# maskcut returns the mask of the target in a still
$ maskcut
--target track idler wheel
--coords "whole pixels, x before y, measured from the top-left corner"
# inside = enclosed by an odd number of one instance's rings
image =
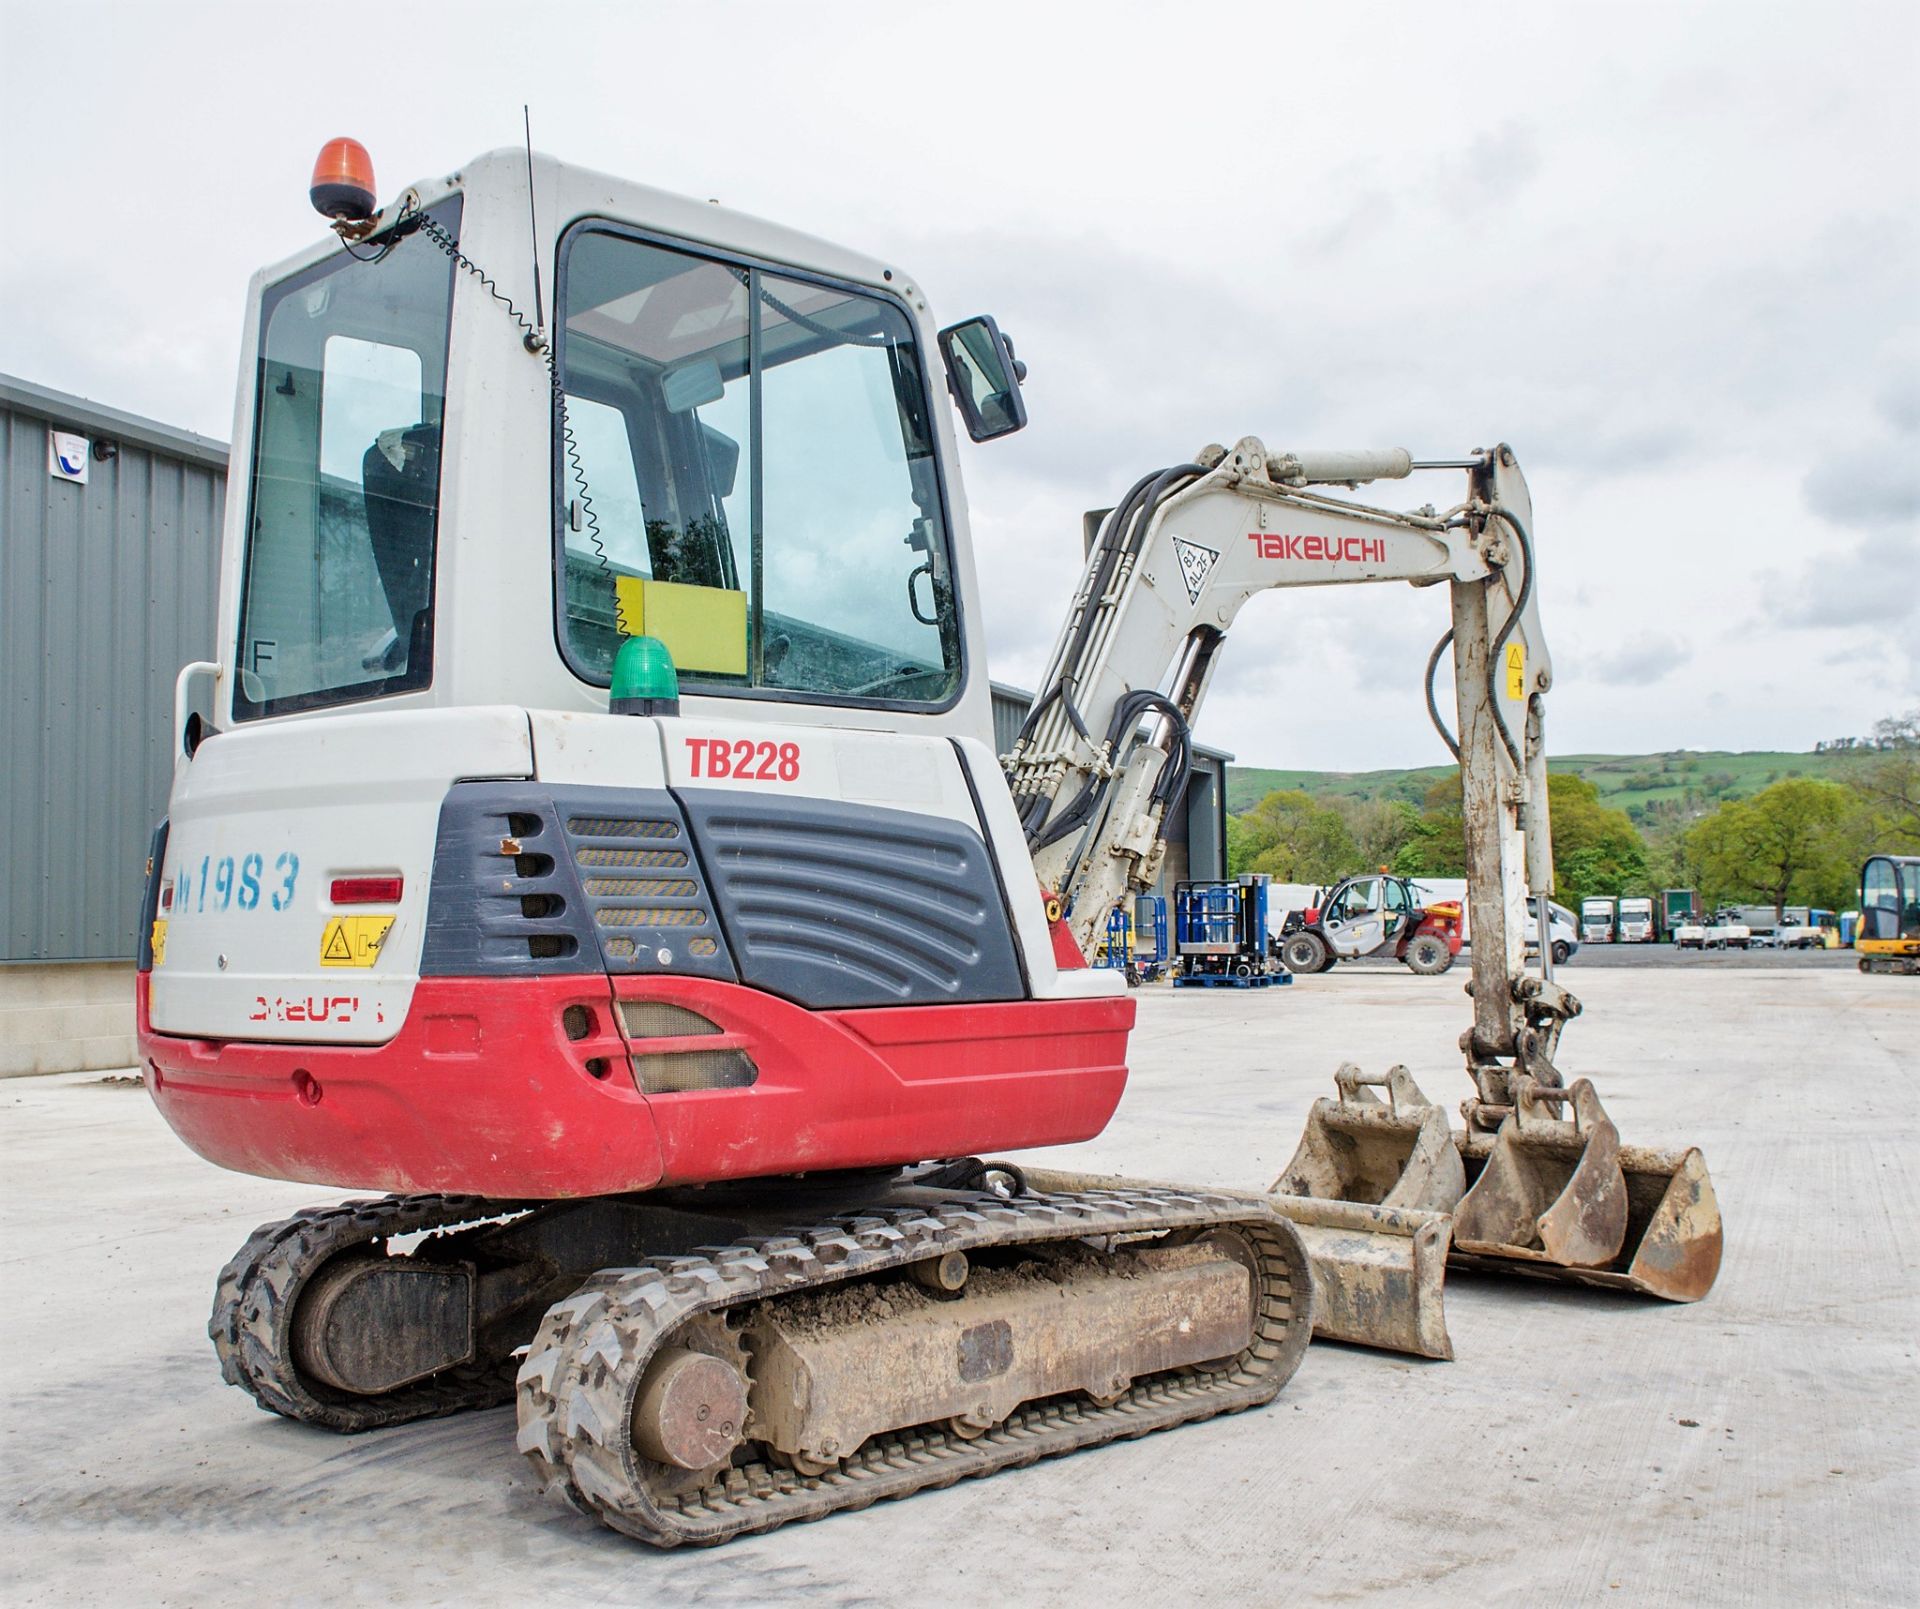
[[[631,1415],[635,1444],[648,1459],[686,1471],[708,1471],[726,1464],[744,1439],[748,1410],[748,1386],[741,1373],[726,1360],[681,1346],[665,1350],[650,1363]]]

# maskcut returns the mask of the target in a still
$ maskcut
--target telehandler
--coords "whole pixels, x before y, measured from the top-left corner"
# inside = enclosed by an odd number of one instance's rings
[[[1553,1039],[1577,1003],[1521,963],[1523,903],[1550,886],[1540,702],[1551,678],[1538,624],[1526,486],[1504,446],[1448,461],[1466,485],[1451,510],[1391,514],[1320,490],[1414,471],[1407,453],[1274,453],[1250,436],[1141,478],[1104,523],[1025,731],[1003,765],[993,752],[978,588],[944,384],[975,441],[1024,425],[1020,366],[991,319],[940,328],[905,271],[773,225],[511,149],[378,202],[367,153],[344,139],[324,149],[311,192],[336,237],[256,276],[248,301],[220,587],[220,658],[184,668],[175,697],[176,780],[151,856],[137,1008],[146,1082],[165,1120],[204,1158],[249,1173],[381,1193],[261,1227],[220,1274],[210,1332],[226,1377],[276,1414],[346,1432],[518,1399],[519,1444],[554,1495],[649,1543],[707,1543],[1268,1401],[1295,1370],[1309,1337],[1318,1268],[1272,1200],[1221,1190],[1031,1173],[979,1155],[1095,1136],[1121,1099],[1134,1009],[1119,973],[1085,966],[1110,909],[1157,875],[1163,818],[1186,784],[1190,724],[1235,611],[1266,587],[1396,579],[1449,587],[1475,913],[1474,1026],[1466,1042],[1486,1142],[1526,1121],[1522,1160],[1558,1144]],[[1487,1254],[1541,1263],[1532,1219],[1490,1227]]]
[[[1281,954],[1290,971],[1309,974],[1326,971],[1338,961],[1384,956],[1401,961],[1418,975],[1429,976],[1447,972],[1463,947],[1462,910],[1456,901],[1427,901],[1407,878],[1395,876],[1383,870],[1378,874],[1345,877],[1312,906],[1289,915],[1282,937]]]

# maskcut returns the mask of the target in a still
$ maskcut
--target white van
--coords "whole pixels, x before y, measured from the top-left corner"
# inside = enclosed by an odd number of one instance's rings
[[[1578,952],[1580,945],[1577,920],[1572,911],[1556,902],[1550,901],[1551,952],[1554,965],[1564,964]],[[1525,940],[1529,953],[1537,952],[1539,943],[1538,922],[1530,901],[1525,932]]]

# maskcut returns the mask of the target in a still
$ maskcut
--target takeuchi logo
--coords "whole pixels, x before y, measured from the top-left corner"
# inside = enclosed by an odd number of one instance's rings
[[[1285,559],[1358,564],[1386,562],[1385,538],[1334,537],[1266,532],[1250,532],[1247,539],[1255,544],[1260,557],[1264,559]]]

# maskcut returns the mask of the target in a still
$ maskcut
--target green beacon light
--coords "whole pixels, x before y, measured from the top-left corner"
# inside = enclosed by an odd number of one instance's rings
[[[609,709],[611,714],[677,716],[679,712],[678,676],[671,656],[662,642],[651,636],[625,637],[617,651],[612,670]]]

